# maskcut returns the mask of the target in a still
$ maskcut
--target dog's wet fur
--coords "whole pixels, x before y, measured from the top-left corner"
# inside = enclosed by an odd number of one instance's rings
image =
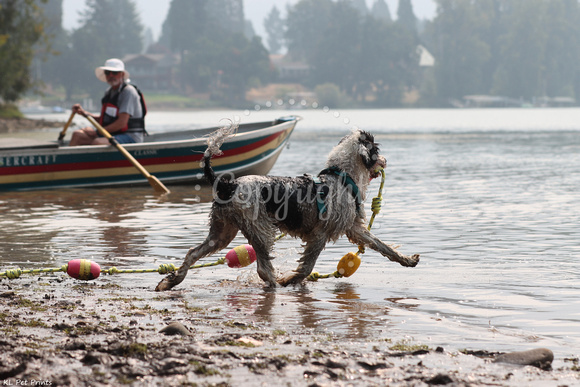
[[[211,157],[219,153],[219,147],[232,132],[226,130],[211,137],[208,141],[208,149],[204,155],[204,175],[214,188],[214,200],[210,216],[210,231],[205,241],[189,250],[182,265],[176,273],[171,273],[158,284],[156,291],[169,290],[183,281],[190,267],[201,258],[226,248],[240,230],[253,247],[257,257],[257,271],[260,278],[270,287],[300,283],[312,272],[318,257],[329,241],[335,241],[345,234],[352,243],[372,249],[403,266],[414,267],[419,263],[419,255],[405,256],[375,237],[366,227],[363,203],[370,180],[380,175],[380,169],[386,167],[386,160],[381,154],[372,134],[357,129],[342,139],[328,156],[325,169],[316,177],[305,175],[298,177],[246,176],[230,180],[223,176],[216,176],[211,166]],[[301,239],[304,243],[304,249],[297,268],[277,278],[270,257],[278,231]]]

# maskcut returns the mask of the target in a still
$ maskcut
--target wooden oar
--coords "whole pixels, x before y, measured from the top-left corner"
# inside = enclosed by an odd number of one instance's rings
[[[63,144],[63,140],[66,134],[66,132],[72,121],[75,115],[75,112],[73,111],[70,116],[63,129],[60,133],[58,139],[59,146]]]
[[[122,145],[118,143],[110,133],[106,130],[91,116],[87,115],[86,117],[102,136],[108,138],[111,143],[148,179],[149,183],[156,191],[161,192],[168,193],[170,192],[156,177],[152,175],[130,154]]]

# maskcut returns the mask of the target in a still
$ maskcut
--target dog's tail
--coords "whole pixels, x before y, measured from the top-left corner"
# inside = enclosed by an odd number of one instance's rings
[[[218,155],[222,154],[220,148],[225,141],[230,137],[234,135],[238,128],[238,124],[228,119],[228,124],[223,126],[211,134],[208,138],[207,143],[208,147],[204,153],[203,162],[204,174],[209,183],[213,185],[217,178],[211,166],[211,159],[214,155]]]

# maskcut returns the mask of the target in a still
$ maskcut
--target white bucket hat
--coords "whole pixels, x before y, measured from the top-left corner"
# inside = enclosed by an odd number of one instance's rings
[[[115,58],[111,58],[106,61],[104,66],[98,67],[95,70],[96,77],[103,82],[107,82],[105,71],[106,70],[118,72],[120,71],[124,72],[124,77],[125,79],[129,78],[129,72],[125,70],[124,62],[119,59]]]

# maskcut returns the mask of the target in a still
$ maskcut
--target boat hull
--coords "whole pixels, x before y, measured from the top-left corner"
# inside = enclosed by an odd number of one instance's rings
[[[149,181],[117,150],[111,146],[81,146],[77,147],[59,146],[55,142],[36,146],[0,146],[0,191],[62,188],[146,185]],[[165,184],[181,184],[201,182],[204,178],[200,163],[203,153],[207,147],[206,136],[217,128],[208,128],[201,130],[153,134],[144,143],[123,145],[128,152],[153,175]],[[286,144],[299,118],[289,117],[274,121],[240,125],[236,134],[221,145],[222,154],[212,158],[212,166],[217,174],[227,173],[236,176],[268,173]]]

